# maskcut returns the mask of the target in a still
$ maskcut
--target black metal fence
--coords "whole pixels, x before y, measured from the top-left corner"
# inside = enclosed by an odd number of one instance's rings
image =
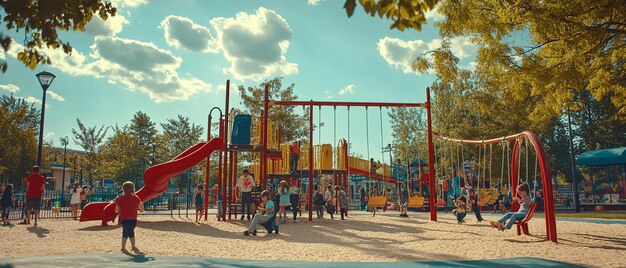
[[[70,191],[50,190],[46,190],[42,197],[41,207],[39,217],[43,219],[58,218],[71,218],[72,216],[70,205],[71,195]],[[181,211],[185,211],[189,209],[194,209],[193,197],[193,193],[189,194],[185,192],[166,192],[144,203],[145,211],[161,212],[170,211],[171,215],[176,210]],[[81,203],[81,208],[90,203],[101,202],[109,202],[115,199],[121,193],[117,190],[113,189],[97,189],[86,196],[86,200]],[[25,200],[23,192],[14,195],[13,201],[9,215],[9,220],[20,220],[25,218]],[[209,207],[215,207],[212,197],[210,197]]]

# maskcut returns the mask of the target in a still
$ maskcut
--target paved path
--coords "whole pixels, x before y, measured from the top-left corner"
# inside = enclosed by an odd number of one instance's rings
[[[333,262],[270,261],[223,259],[195,257],[179,257],[165,256],[110,254],[85,254],[81,255],[51,256],[8,259],[0,259],[0,267],[99,267],[201,267],[236,267],[240,268],[255,267],[274,267],[278,268],[289,267],[330,267],[353,268],[367,268],[382,267],[389,268],[412,267],[508,267],[512,268],[533,267],[582,267],[576,265],[537,258],[519,258],[465,261],[421,262],[375,263],[343,262]]]

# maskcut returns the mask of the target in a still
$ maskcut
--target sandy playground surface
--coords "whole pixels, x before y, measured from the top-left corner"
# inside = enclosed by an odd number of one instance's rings
[[[464,225],[458,225],[452,215],[439,212],[439,222],[429,222],[427,213],[410,213],[410,219],[399,218],[396,212],[379,213],[373,219],[370,214],[354,213],[346,221],[325,219],[311,222],[301,219],[295,224],[291,223],[281,224],[280,235],[267,235],[263,228],[257,237],[246,237],[242,235],[249,222],[236,220],[218,223],[211,214],[208,221],[198,225],[191,219],[161,215],[141,215],[136,231],[138,246],[146,255],[179,256],[195,256],[240,259],[267,259],[325,261],[398,262],[457,260],[472,260],[517,257],[535,257],[594,267],[626,267],[626,224],[603,224],[557,221],[559,244],[545,241],[545,221],[541,218],[534,218],[530,223],[530,231],[533,236],[517,236],[514,228],[503,233],[489,226],[489,220],[495,220],[500,216],[489,213],[484,214],[486,221],[477,223],[473,214],[469,214]],[[44,256],[89,253],[102,253],[119,254],[121,227],[115,226],[101,227],[97,221],[80,222],[69,219],[50,219],[41,221],[38,227],[17,225],[10,227],[0,227],[4,243],[0,243],[0,256],[11,257]]]

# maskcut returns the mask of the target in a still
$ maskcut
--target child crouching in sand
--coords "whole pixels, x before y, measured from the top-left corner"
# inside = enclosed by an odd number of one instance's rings
[[[125,195],[119,197],[114,200],[115,206],[115,212],[120,214],[119,219],[122,225],[122,234],[121,251],[124,253],[130,253],[126,248],[126,243],[128,239],[130,239],[132,248],[131,249],[134,253],[141,254],[141,251],[136,247],[134,230],[137,223],[138,210],[143,213],[144,207],[139,197],[135,195],[134,186],[133,182],[127,181],[122,186]]]
[[[529,195],[529,187],[527,183],[523,183],[517,187],[517,192],[519,196],[513,197],[513,201],[517,201],[520,205],[519,211],[515,212],[510,212],[504,215],[500,220],[491,222],[491,226],[500,230],[500,231],[504,231],[506,229],[510,229],[516,221],[520,221],[523,220],[529,211],[532,204],[533,203]],[[504,225],[507,220],[510,221]]]

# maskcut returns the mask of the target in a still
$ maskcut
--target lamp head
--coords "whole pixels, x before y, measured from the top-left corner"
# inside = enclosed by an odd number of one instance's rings
[[[46,71],[39,72],[41,73],[36,74],[36,76],[43,90],[47,90],[48,88],[52,83],[56,76],[55,75],[51,73]]]

